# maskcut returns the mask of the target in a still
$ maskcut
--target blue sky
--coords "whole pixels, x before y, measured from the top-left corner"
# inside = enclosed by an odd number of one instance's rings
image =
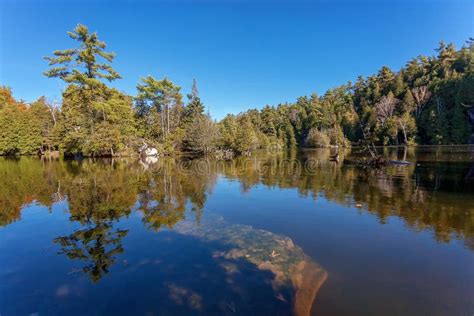
[[[50,55],[53,50],[68,48],[76,44],[65,34],[81,22],[99,35],[117,55],[114,66],[124,79],[112,83],[116,88],[133,95],[140,77],[150,75],[160,78],[166,76],[182,87],[184,93],[189,92],[193,77],[197,79],[201,97],[215,118],[221,118],[227,113],[237,113],[246,109],[294,101],[297,97],[315,92],[322,94],[327,89],[354,79],[359,75],[370,75],[385,65],[397,70],[410,59],[420,54],[431,55],[441,39],[460,46],[470,37],[474,37],[474,1],[468,1],[313,1],[86,1],[24,1],[0,0],[0,84],[10,86],[16,97],[30,102],[43,94],[51,99],[60,99],[63,84],[58,80],[45,78],[41,73],[48,68],[42,57]]]

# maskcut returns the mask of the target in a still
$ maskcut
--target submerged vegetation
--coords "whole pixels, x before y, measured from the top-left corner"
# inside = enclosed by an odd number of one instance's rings
[[[138,83],[136,96],[130,96],[107,85],[121,76],[110,66],[116,54],[105,51],[107,45],[80,23],[69,36],[79,44],[74,48],[54,51],[53,57],[46,57],[50,67],[44,74],[50,78],[58,78],[66,84],[60,105],[49,103],[44,96],[30,104],[15,99],[10,88],[0,86],[0,155],[7,155],[61,152],[67,155],[98,156],[134,155],[144,143],[152,145],[161,154],[184,152],[199,155],[226,151],[244,155],[255,149],[271,146],[283,147],[306,146],[310,147],[364,145],[462,144],[474,141],[472,125],[469,120],[470,114],[474,119],[474,43],[472,38],[459,51],[452,45],[441,42],[434,57],[420,56],[411,60],[398,73],[385,66],[374,75],[351,82],[329,90],[322,96],[315,95],[299,97],[295,103],[288,103],[251,110],[237,115],[228,115],[218,123],[212,120],[199,96],[196,80],[185,102],[180,88],[166,77],[160,80],[150,76],[145,77]]]

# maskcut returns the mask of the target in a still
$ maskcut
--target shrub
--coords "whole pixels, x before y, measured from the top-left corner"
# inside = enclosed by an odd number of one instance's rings
[[[312,128],[309,132],[307,136],[305,141],[305,145],[309,147],[328,147],[330,144],[330,138],[325,131],[320,131],[316,128]]]

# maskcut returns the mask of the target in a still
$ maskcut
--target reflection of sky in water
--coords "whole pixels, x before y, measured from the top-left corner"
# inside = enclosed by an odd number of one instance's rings
[[[210,164],[206,174],[180,171],[172,160],[160,161],[145,170],[139,163],[41,162],[35,159],[0,161],[0,224],[0,315],[37,314],[147,314],[287,314],[294,310],[298,289],[317,289],[324,278],[316,273],[308,284],[301,283],[312,275],[301,266],[314,267],[311,271],[320,271],[318,263],[327,270],[328,278],[318,293],[312,310],[312,314],[427,314],[431,315],[460,314],[474,310],[474,219],[474,185],[469,176],[472,163],[456,153],[434,155],[433,161],[426,152],[408,154],[408,160],[419,157],[419,163],[404,167],[395,167],[382,171],[364,171],[327,161],[328,152],[309,152],[296,157],[301,163],[310,158],[316,158],[314,173],[278,171],[274,174],[258,172],[259,165],[254,162],[245,164],[239,159],[218,165]],[[281,158],[263,156],[261,162],[278,166]],[[312,296],[301,305],[309,309]],[[294,247],[285,248],[289,237]],[[234,171],[245,165],[239,174]]]
[[[142,313],[153,312],[159,314],[188,314],[193,311],[208,314],[290,313],[293,309],[294,291],[300,289],[310,294],[310,301],[299,298],[299,310],[310,309],[313,296],[325,278],[325,272],[312,262],[290,239],[246,226],[230,224],[209,212],[198,227],[193,219],[179,223],[175,230],[164,230],[159,233],[144,229],[139,217],[132,216],[121,220],[113,226],[117,229],[128,229],[129,233],[123,240],[124,252],[116,256],[116,260],[98,282],[93,283],[83,269],[83,260],[69,260],[57,255],[58,247],[50,242],[55,235],[68,233],[64,230],[78,228],[70,224],[63,205],[54,205],[52,213],[45,215],[45,209],[36,205],[24,209],[22,224],[2,234],[2,261],[8,268],[1,273],[3,303],[21,300],[22,304],[1,305],[3,314],[26,314],[37,312],[48,314],[89,314],[93,311],[99,314]],[[310,284],[296,284],[292,277],[303,278],[303,271],[296,271],[298,263],[306,263],[306,277],[311,277],[314,282]],[[261,257],[253,257],[256,248],[265,254]],[[18,256],[32,258],[17,264]],[[31,230],[31,226],[42,225],[42,230]],[[247,241],[235,244],[234,238]],[[291,246],[286,252],[279,250],[287,247],[287,243]],[[278,242],[284,242],[284,247],[278,248]],[[191,219],[193,214],[188,212]]]

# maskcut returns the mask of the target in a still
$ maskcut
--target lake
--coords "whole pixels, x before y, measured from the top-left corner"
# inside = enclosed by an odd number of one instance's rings
[[[328,149],[281,152],[262,152],[228,161],[174,159],[166,157],[155,162],[124,159],[49,160],[29,157],[0,159],[0,315],[195,315],[474,315],[474,147],[448,147],[384,148],[385,154],[392,159],[405,159],[414,163],[366,170],[343,163],[345,157],[357,156],[356,150],[344,150],[338,163],[329,160],[333,150]]]

